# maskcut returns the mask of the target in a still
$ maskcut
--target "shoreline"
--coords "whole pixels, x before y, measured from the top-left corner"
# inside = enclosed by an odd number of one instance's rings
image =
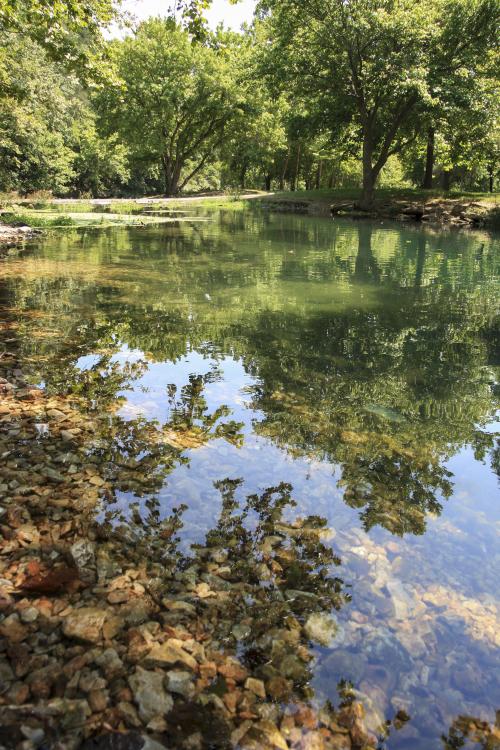
[[[452,197],[415,195],[382,190],[376,198],[372,210],[360,210],[357,205],[356,190],[339,191],[343,197],[336,198],[333,191],[301,191],[290,193],[248,191],[236,196],[231,196],[218,192],[208,194],[171,197],[149,196],[134,198],[115,198],[71,199],[57,198],[46,201],[46,205],[90,206],[94,209],[101,207],[105,210],[115,205],[117,212],[122,206],[135,205],[139,210],[148,206],[175,210],[193,205],[216,209],[231,208],[240,210],[248,206],[276,213],[288,213],[326,218],[345,218],[355,220],[387,220],[419,226],[432,228],[498,231],[500,227],[500,207],[496,195],[491,199],[458,195]],[[44,228],[26,226],[16,227],[0,223],[0,258],[6,249],[43,232]],[[17,203],[33,211],[33,200],[23,199]]]
[[[0,258],[7,254],[9,248],[14,247],[38,233],[37,230],[29,226],[15,227],[0,223]]]
[[[293,213],[324,217],[339,217],[357,220],[390,220],[427,226],[437,226],[456,229],[497,229],[500,225],[500,207],[479,200],[458,198],[431,198],[422,200],[402,199],[376,199],[372,210],[359,210],[355,200],[338,200],[332,201],[315,198],[282,196],[276,194],[268,198],[260,198],[264,207],[274,212]]]

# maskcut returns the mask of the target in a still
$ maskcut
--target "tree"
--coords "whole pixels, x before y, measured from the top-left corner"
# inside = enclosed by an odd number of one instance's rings
[[[274,106],[269,102],[257,102],[253,103],[245,118],[240,118],[239,126],[232,128],[231,133],[231,139],[228,143],[225,158],[229,168],[229,178],[231,182],[238,184],[241,189],[247,187],[248,174],[252,175],[251,186],[263,185],[267,190],[271,190],[271,182],[274,171],[276,154],[286,147],[285,132],[280,118],[279,105]]]
[[[14,35],[8,33],[0,47],[2,93],[0,97],[0,188],[4,190],[64,189],[73,176],[72,165],[73,153],[68,142],[68,135],[71,128],[71,105],[69,99],[73,92],[74,80],[62,76],[37,43],[29,40],[18,41]]]
[[[78,69],[80,75],[90,73],[95,67],[102,37],[101,28],[108,25],[117,15],[121,0],[44,0],[0,0],[0,32],[3,38],[9,32],[24,38],[28,37],[43,47],[52,58],[61,62],[67,67]]]
[[[214,158],[225,137],[228,124],[241,109],[241,97],[234,72],[234,62],[230,47],[223,38],[215,39],[216,45],[208,46],[192,43],[189,34],[170,20],[154,19],[141,24],[134,36],[113,44],[111,53],[115,61],[120,83],[103,92],[101,103],[109,132],[115,131],[131,149],[133,156],[142,160],[144,164],[157,164],[163,172],[166,194],[173,195],[181,191],[198,172]]]
[[[123,146],[113,147],[97,134],[95,116],[84,82],[103,76],[102,39],[101,29],[116,15],[118,3],[113,0],[59,0],[55,3],[47,0],[0,0],[0,29],[2,36],[0,47],[0,187],[5,190],[19,190],[23,192],[45,189],[61,193],[84,190],[96,193],[103,189],[106,182],[119,182],[126,177]]]
[[[498,132],[499,110],[500,103],[495,75],[497,67],[497,60],[492,53],[476,71],[466,67],[460,68],[441,87],[432,104],[422,115],[423,126],[422,135],[406,153],[403,158],[409,174],[426,189],[432,188],[435,177],[441,176],[443,188],[448,189],[453,181],[459,183],[462,188],[488,189],[492,192],[498,164],[499,136]]]
[[[468,174],[473,176],[476,180],[489,182],[490,193],[498,161],[498,127],[500,102],[495,72],[497,68],[491,61],[489,66],[483,66],[478,75],[466,70],[461,71],[461,80],[448,96],[442,109],[439,131],[441,138],[441,147],[437,152],[437,159],[441,166],[444,178],[448,180]]]
[[[74,176],[70,186],[72,192],[78,195],[89,194],[95,197],[120,193],[130,180],[130,170],[127,147],[123,144],[117,142],[116,136],[106,137],[100,134],[96,120],[96,115],[92,107],[82,102],[80,118],[73,124],[73,164]]]
[[[125,147],[101,136],[97,130],[96,117],[89,95],[74,74],[61,71],[60,66],[51,59],[44,48],[31,39],[20,40],[12,33],[8,33],[0,47],[0,190],[16,190],[25,193],[35,190],[49,190],[60,194],[88,192],[97,195],[119,186],[128,176]]]
[[[264,180],[264,187],[269,191],[272,178],[276,175],[277,163],[287,147],[286,118],[289,110],[289,106],[283,94],[272,95],[265,81],[259,74],[256,48],[252,36],[247,36],[238,46],[237,59],[239,84],[242,97],[242,108],[238,117],[233,119],[231,128],[223,147],[221,156],[226,165],[229,180],[244,189],[249,175],[253,186],[261,186]]]
[[[419,123],[415,113],[430,100],[438,84],[462,65],[476,63],[494,38],[495,19],[500,12],[495,0],[443,0],[439,2],[408,0],[325,0],[314,0],[305,4],[296,0],[266,0],[261,3],[261,15],[268,13],[272,68],[285,80],[295,85],[295,92],[330,112],[332,130],[340,118],[355,122],[359,127],[362,143],[363,187],[361,207],[372,205],[377,178],[390,156],[401,152],[419,133]]]

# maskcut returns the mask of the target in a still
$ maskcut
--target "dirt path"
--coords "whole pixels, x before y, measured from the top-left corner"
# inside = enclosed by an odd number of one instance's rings
[[[209,194],[202,195],[179,197],[160,197],[156,196],[136,198],[105,198],[83,199],[76,199],[58,198],[51,201],[59,204],[76,203],[89,203],[93,205],[109,205],[113,203],[129,203],[134,202],[140,205],[149,204],[195,203],[218,200],[230,200],[231,198],[226,194]],[[275,193],[255,192],[250,193],[245,193],[237,196],[236,200],[249,200],[272,196]]]

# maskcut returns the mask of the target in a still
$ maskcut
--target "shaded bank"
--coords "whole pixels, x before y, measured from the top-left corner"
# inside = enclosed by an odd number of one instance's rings
[[[278,193],[272,196],[260,198],[260,202],[266,208],[273,211],[324,216],[337,216],[356,219],[381,219],[420,223],[438,226],[447,226],[455,228],[473,228],[498,229],[500,225],[500,210],[495,202],[459,197],[455,198],[435,197],[408,196],[376,197],[372,208],[368,210],[360,209],[355,199],[346,199],[324,196],[316,196],[286,194],[282,195]]]

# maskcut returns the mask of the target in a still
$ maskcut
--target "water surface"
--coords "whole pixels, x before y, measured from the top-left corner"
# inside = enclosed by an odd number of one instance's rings
[[[498,319],[500,246],[489,234],[440,232],[407,226],[222,210],[205,215],[206,220],[147,227],[57,232],[30,246],[1,266],[0,302],[17,327],[13,341],[33,379],[50,390],[81,394],[91,415],[113,407],[122,429],[95,441],[96,460],[115,461],[117,452],[132,455],[147,478],[147,491],[128,474],[117,485],[111,502],[101,510],[102,520],[149,525],[176,516],[179,556],[220,530],[223,498],[245,510],[244,522],[250,534],[259,532],[258,507],[247,498],[287,485],[274,522],[314,516],[333,559],[309,549],[309,561],[286,590],[313,591],[322,587],[321,564],[335,573],[337,631],[330,643],[316,644],[304,691],[311,703],[338,702],[338,688],[347,680],[366,707],[367,721],[374,730],[403,707],[412,719],[386,741],[389,749],[438,750],[456,717],[466,714],[492,721],[500,704],[500,544],[498,411],[500,354]],[[143,426],[202,427],[206,439],[186,443],[175,461],[152,449]],[[136,442],[125,451],[125,430],[133,427]],[[251,635],[240,627],[241,649],[251,643]],[[325,598],[325,614],[335,601]]]

